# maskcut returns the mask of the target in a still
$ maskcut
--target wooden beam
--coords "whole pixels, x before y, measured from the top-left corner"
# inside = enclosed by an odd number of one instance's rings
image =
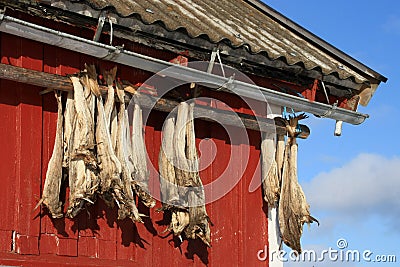
[[[240,127],[246,127],[247,129],[259,131],[271,131],[275,127],[277,134],[286,134],[285,120],[281,118],[277,118],[274,120],[245,114],[222,110],[196,104],[194,112],[196,117],[202,120],[219,122],[219,124]],[[4,79],[24,83],[41,87],[55,89],[65,91],[69,91],[73,90],[73,86],[71,80],[67,77],[28,69],[5,64],[0,64],[0,79]],[[158,99],[152,96],[143,94],[139,94],[138,97],[142,107],[145,108],[151,108],[163,112],[171,112],[180,102],[163,98]],[[299,137],[304,139],[308,137],[310,133],[309,127],[300,124],[301,133]],[[107,91],[107,87],[100,86],[101,90]]]
[[[28,84],[46,88],[52,88],[60,90],[67,91],[73,89],[72,83],[68,77],[31,70],[24,68],[14,66],[5,64],[0,64],[0,78]]]

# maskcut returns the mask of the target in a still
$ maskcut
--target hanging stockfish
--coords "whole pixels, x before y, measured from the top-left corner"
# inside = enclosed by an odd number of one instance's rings
[[[181,192],[185,189],[184,184],[182,179],[178,179],[182,176],[182,168],[179,164],[179,162],[184,161],[183,165],[186,163],[185,148],[186,144],[185,140],[186,130],[187,110],[184,110],[187,105],[186,103],[181,103],[178,107],[176,119],[172,116],[169,116],[164,123],[162,134],[162,142],[159,155],[160,187],[163,207],[158,210],[162,211],[169,210],[171,213],[171,223],[165,231],[172,231],[174,235],[179,236],[189,224],[189,214],[187,206],[186,196]],[[176,151],[179,146],[181,155],[183,152],[183,158],[177,159],[178,156]],[[177,130],[180,130],[178,135]]]
[[[205,197],[203,185],[199,175],[199,165],[198,156],[195,143],[194,114],[194,101],[189,104],[188,121],[186,130],[187,140],[187,149],[186,149],[189,166],[189,178],[188,183],[190,183],[188,194],[189,214],[189,224],[185,231],[186,237],[193,239],[197,237],[201,239],[206,245],[210,247],[211,238],[210,240],[209,216],[207,214],[205,206]]]
[[[109,128],[109,123],[107,123],[107,118],[110,118],[114,102],[114,88],[109,85],[107,92],[107,99],[105,105],[103,103],[102,95],[96,80],[97,76],[94,66],[87,66],[89,77],[82,80],[86,87],[90,87],[96,98],[97,113],[95,138],[96,138],[98,170],[98,176],[100,183],[99,193],[105,201],[107,205],[114,206],[114,200],[118,203],[123,202],[124,200],[122,192],[122,183],[120,178],[121,172],[121,164],[116,156],[112,147]],[[116,69],[112,70],[110,75],[115,78]]]
[[[286,136],[278,134],[280,135],[277,135],[277,142],[276,155],[275,155],[277,167],[279,184],[281,185],[282,181],[282,172],[284,159],[285,143],[285,137]],[[280,193],[280,190],[279,191]]]
[[[74,104],[74,95],[73,91],[69,91],[67,95],[66,106],[65,105],[64,118],[64,128],[63,145],[63,149],[64,154],[63,157],[63,165],[64,169],[69,167],[69,163],[71,151],[70,144],[71,146],[71,139],[73,132],[73,127],[75,119],[75,113],[76,115]]]
[[[189,165],[186,156],[186,131],[188,115],[188,104],[185,102],[181,102],[178,106],[176,119],[173,140],[174,152],[175,179],[175,183],[178,187],[179,203],[180,204],[172,209],[172,215],[170,227],[176,236],[180,236],[183,231],[189,224],[188,200],[187,196],[189,183]]]
[[[118,214],[118,219],[130,218],[136,222],[142,222],[141,218],[135,203],[135,198],[134,194],[133,187],[134,182],[131,175],[132,172],[128,165],[130,153],[129,152],[129,147],[127,143],[127,131],[126,127],[130,125],[126,125],[127,117],[126,119],[127,114],[125,111],[125,94],[123,89],[119,84],[117,87],[117,94],[119,101],[119,107],[117,117],[118,123],[116,143],[116,155],[121,163],[122,171],[122,177],[123,193],[126,199],[125,203],[120,203],[120,208]]]
[[[151,195],[150,195],[148,186],[149,180],[149,172],[147,166],[147,155],[143,133],[143,121],[142,108],[140,107],[138,99],[136,95],[134,95],[131,101],[134,101],[134,107],[132,119],[132,127],[131,144],[132,152],[130,158],[134,168],[133,176],[135,183],[135,189],[137,194],[141,200],[146,206],[151,208],[155,206],[155,201]]]
[[[104,74],[107,84],[107,90],[106,101],[104,105],[104,108],[105,120],[107,124],[107,129],[109,133],[111,130],[111,123],[113,119],[113,117],[117,118],[116,117],[115,96],[115,91],[113,85],[114,79],[115,81],[117,71],[117,67],[115,67],[109,71],[105,71]],[[114,116],[113,116],[113,111],[115,110]]]
[[[280,184],[278,172],[278,165],[275,159],[275,141],[274,134],[265,133],[265,131],[262,135],[261,147],[262,173],[262,180],[264,192],[264,200],[268,203],[270,207],[276,207],[279,199],[280,189]]]
[[[167,210],[171,209],[175,206],[179,206],[179,197],[178,188],[175,182],[175,170],[173,162],[174,160],[174,148],[173,141],[175,126],[175,117],[169,116],[166,120],[163,127],[162,134],[162,142],[159,155],[159,162],[160,182],[162,203],[163,207],[159,210]]]
[[[56,91],[55,96],[57,100],[58,113],[55,142],[52,155],[48,164],[48,168],[46,174],[46,178],[43,190],[42,198],[37,205],[35,209],[41,204],[43,203],[48,209],[53,218],[59,218],[63,217],[62,207],[62,203],[59,198],[62,179],[63,150],[63,128],[62,97],[60,91]]]
[[[188,120],[189,105],[185,102],[181,102],[178,106],[173,142],[175,155],[174,160],[177,184],[184,187],[190,186],[189,162],[188,162],[186,154],[186,143],[187,133],[186,129]],[[187,193],[183,190],[181,188],[179,193],[182,198]],[[187,202],[182,202],[183,206],[187,206]],[[183,200],[181,197],[181,202]]]
[[[148,185],[149,173],[147,169],[147,159],[143,131],[143,125],[142,110],[135,95],[131,132],[129,121],[129,115],[125,105],[126,97],[124,89],[120,83],[116,84],[117,89],[118,104],[115,100],[114,83],[117,69],[115,68],[105,73],[108,86],[105,102],[97,80],[97,75],[94,65],[86,66],[86,70],[77,77],[70,77],[75,91],[68,92],[64,114],[60,93],[56,94],[58,105],[58,115],[56,139],[54,149],[49,164],[42,198],[37,206],[43,203],[47,207],[54,218],[62,217],[62,204],[59,199],[63,175],[67,176],[70,190],[67,217],[74,218],[82,209],[95,202],[97,194],[104,199],[107,205],[113,207],[116,203],[118,207],[118,219],[130,218],[134,221],[143,222],[135,203],[136,193],[146,206],[152,207],[156,204],[149,192]],[[135,92],[127,90],[132,94]]]
[[[95,193],[98,189],[99,181],[97,174],[97,161],[94,152],[94,110],[92,110],[93,105],[90,89],[86,88],[86,89],[83,88],[79,78],[75,77],[71,77],[74,88],[74,104],[76,112],[74,127],[71,139],[71,151],[69,167],[69,182],[70,190],[69,205],[67,213],[67,216],[71,218],[75,217],[85,206],[85,205],[94,204],[95,198]]]
[[[112,110],[109,126],[111,134],[111,138],[112,146],[115,152],[116,148],[117,141],[118,135],[118,120],[117,115],[118,113],[116,105],[115,104]]]
[[[279,222],[282,239],[286,245],[301,254],[301,247],[300,240],[302,233],[304,223],[310,224],[318,221],[310,215],[309,206],[306,201],[304,193],[298,181],[297,174],[297,153],[298,147],[296,141],[295,132],[298,121],[307,117],[303,114],[296,117],[290,118],[287,128],[289,135],[285,149],[282,176],[282,186],[279,204]]]
[[[172,231],[175,235],[179,237],[183,231],[188,239],[200,238],[206,244],[210,247],[210,238],[209,219],[205,207],[205,199],[203,186],[198,171],[198,157],[195,142],[195,138],[193,117],[194,102],[189,105],[184,102],[179,104],[174,128],[174,117],[167,118],[163,130],[162,146],[160,151],[159,160],[159,164],[161,184],[161,191],[163,203],[163,208],[160,210],[170,210],[172,215],[170,224],[166,231]]]

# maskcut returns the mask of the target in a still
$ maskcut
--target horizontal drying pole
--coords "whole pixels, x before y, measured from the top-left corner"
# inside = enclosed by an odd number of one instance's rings
[[[263,132],[270,131],[275,127],[276,133],[285,135],[287,131],[286,132],[285,120],[281,118],[269,119],[246,114],[223,110],[200,105],[196,105],[194,112],[196,118],[207,121],[216,122],[223,125],[228,125],[238,127],[244,127],[250,130],[263,131]],[[73,86],[71,80],[67,77],[28,69],[5,64],[0,64],[0,79],[4,79],[46,88],[67,91],[73,90]],[[138,96],[140,103],[143,108],[148,108],[163,112],[171,112],[180,102],[164,98],[158,98],[145,94],[138,94]],[[301,132],[299,135],[300,138],[306,139],[310,133],[310,129],[304,125],[300,125]],[[108,87],[100,86],[100,89],[106,91]]]

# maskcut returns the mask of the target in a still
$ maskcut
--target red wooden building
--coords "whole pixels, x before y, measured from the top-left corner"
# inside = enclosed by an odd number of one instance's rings
[[[186,58],[190,61],[215,61],[234,68],[248,75],[257,85],[236,84],[238,90],[235,94],[216,88],[204,88],[201,96],[221,100],[198,103],[216,110],[231,109],[254,121],[254,116],[265,117],[266,103],[251,95],[253,89],[263,93],[270,105],[273,115],[278,116],[284,107],[358,125],[368,116],[357,112],[358,104],[366,105],[381,82],[386,82],[386,78],[325,42],[264,4],[256,0],[194,0],[188,1],[124,0],[23,0],[0,0],[0,45],[1,49],[0,82],[0,145],[1,149],[0,180],[0,265],[27,266],[50,265],[109,266],[166,266],[187,264],[193,266],[267,266],[269,261],[260,261],[256,255],[265,245],[276,246],[274,217],[268,221],[268,208],[262,197],[262,188],[249,192],[250,182],[260,176],[260,132],[246,124],[249,142],[231,141],[226,129],[216,122],[196,119],[196,140],[200,148],[202,160],[212,162],[200,172],[204,185],[219,179],[240,178],[232,190],[206,207],[213,224],[211,231],[212,248],[208,248],[198,240],[185,240],[181,243],[172,236],[162,232],[166,227],[162,214],[139,205],[140,212],[147,215],[143,224],[117,220],[117,210],[108,208],[100,199],[87,211],[72,219],[51,219],[45,209],[33,210],[40,199],[48,162],[53,149],[57,118],[57,104],[53,94],[45,92],[56,84],[61,87],[64,76],[83,70],[85,63],[94,64],[100,69],[108,69],[117,65],[119,78],[134,84],[143,83],[155,73]],[[150,176],[156,182],[162,125],[167,114],[161,106],[151,112],[145,126],[145,138],[148,155],[152,166]],[[229,84],[235,77],[217,77],[202,70],[203,76],[187,67],[180,69],[194,79]],[[30,79],[33,74],[54,74],[40,80]],[[218,193],[218,187],[206,191],[208,199]],[[238,95],[242,96],[257,108],[249,107]],[[250,157],[242,161],[247,152]]]

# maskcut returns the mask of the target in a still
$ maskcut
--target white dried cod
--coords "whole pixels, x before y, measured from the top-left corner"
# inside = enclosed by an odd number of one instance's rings
[[[297,171],[297,154],[298,148],[295,136],[295,131],[298,121],[299,120],[305,118],[304,114],[297,117],[291,118],[287,128],[289,135],[286,145],[284,155],[282,175],[282,181],[278,212],[279,214],[279,225],[282,238],[286,245],[301,254],[301,247],[300,240],[302,233],[304,223],[310,224],[318,221],[310,215],[309,206],[307,203],[303,190],[298,182]]]
[[[142,110],[139,104],[138,98],[134,95],[132,99],[134,107],[132,119],[131,152],[130,159],[132,163],[133,171],[132,175],[135,182],[135,190],[139,197],[146,206],[151,208],[155,206],[155,201],[149,192],[148,184],[149,182],[149,172],[147,166],[147,155],[143,133],[143,123]]]
[[[178,105],[178,111],[176,117],[175,128],[173,118],[167,118],[163,130],[162,146],[160,150],[159,161],[161,192],[164,207],[160,210],[169,210],[172,216],[170,224],[166,231],[172,231],[175,235],[179,237],[183,231],[188,239],[200,238],[206,245],[210,246],[210,238],[209,219],[205,207],[205,202],[204,189],[198,171],[198,157],[195,144],[194,119],[193,113],[194,103],[188,104],[183,102]]]
[[[57,101],[58,113],[55,142],[52,155],[48,164],[48,168],[46,174],[46,178],[43,190],[42,198],[37,205],[35,209],[42,203],[47,207],[49,211],[53,218],[59,218],[63,217],[62,204],[60,200],[60,190],[62,181],[62,177],[63,151],[63,126],[62,103],[62,94],[60,91],[56,91],[55,94]]]
[[[84,89],[79,78],[75,77],[71,77],[74,88],[74,104],[76,113],[70,145],[71,151],[69,162],[69,184],[70,188],[69,203],[67,214],[68,217],[73,218],[87,205],[94,204],[97,190],[100,182],[97,173],[97,161],[94,152],[95,145],[94,138],[94,130],[93,117],[94,113],[91,109],[93,104],[90,89],[86,88],[88,97],[85,97]]]
[[[126,118],[127,114],[125,111],[125,94],[123,88],[117,87],[117,94],[119,101],[119,107],[117,116],[118,124],[117,130],[116,149],[116,155],[121,163],[122,186],[125,198],[125,202],[120,203],[120,207],[118,213],[119,219],[130,218],[134,221],[142,222],[141,218],[135,203],[134,189],[133,188],[134,182],[131,175],[132,171],[129,167],[129,155],[130,157],[127,135],[127,127],[130,127],[126,123],[128,119]]]
[[[52,156],[49,163],[43,194],[38,206],[42,203],[47,207],[54,218],[59,218],[63,216],[63,204],[60,200],[60,192],[64,174],[68,178],[69,188],[69,202],[66,216],[73,218],[88,206],[95,203],[97,196],[103,198],[108,206],[118,206],[119,219],[130,218],[134,221],[142,222],[141,215],[138,211],[135,200],[137,196],[147,207],[154,207],[155,203],[149,191],[149,173],[147,167],[147,157],[143,133],[143,124],[142,111],[138,99],[134,96],[132,113],[132,131],[129,124],[128,111],[124,102],[131,94],[125,94],[124,89],[121,84],[117,83],[116,96],[114,87],[116,68],[105,73],[108,85],[104,103],[103,95],[97,80],[97,74],[94,66],[86,66],[86,71],[81,73],[76,77],[70,77],[75,91],[68,92],[64,113],[61,93],[56,93],[58,108],[58,118],[55,144]],[[114,101],[117,96],[118,102]],[[132,94],[135,92],[127,90]]]

